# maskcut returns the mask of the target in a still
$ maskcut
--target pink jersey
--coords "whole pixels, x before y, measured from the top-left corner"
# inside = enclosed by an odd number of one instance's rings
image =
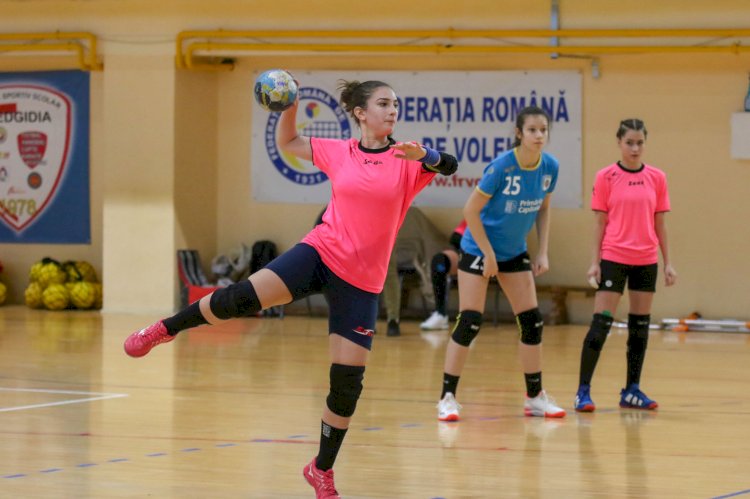
[[[652,166],[644,164],[638,171],[629,171],[614,163],[599,171],[595,180],[591,206],[593,210],[605,212],[608,216],[601,247],[601,258],[607,260],[628,265],[651,265],[658,261],[659,242],[655,229],[655,214],[670,211],[670,205],[666,177],[662,171]]]
[[[311,138],[314,165],[328,175],[331,185],[331,200],[320,224],[304,237],[302,241],[314,247],[331,271],[345,281],[365,291],[376,293],[381,293],[387,271],[388,263],[398,231],[414,198],[436,175],[423,169],[422,163],[395,158],[396,150],[363,150],[359,148],[359,141],[355,139],[343,140]]]
[[[463,235],[465,232],[467,225],[467,223],[465,219],[464,219],[457,225],[453,232],[456,233]]]

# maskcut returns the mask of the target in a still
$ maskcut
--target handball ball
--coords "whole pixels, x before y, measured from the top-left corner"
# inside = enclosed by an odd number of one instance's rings
[[[5,285],[1,282],[0,283],[0,305],[4,304],[6,300],[7,296],[7,289]]]
[[[46,308],[50,310],[62,310],[68,307],[70,299],[70,295],[64,284],[51,284],[42,292],[42,300]]]
[[[74,265],[80,274],[83,281],[88,282],[96,282],[98,281],[96,272],[93,266],[89,262],[85,261],[76,261]]]
[[[96,298],[96,290],[94,284],[90,282],[81,281],[73,284],[69,291],[71,304],[78,309],[86,309],[90,308],[94,305]]]
[[[25,291],[25,302],[28,307],[36,309],[37,308],[41,308],[43,304],[43,290],[41,286],[38,282],[31,282]]]
[[[281,112],[292,106],[296,100],[298,88],[296,83],[293,78],[287,71],[277,69],[266,71],[259,75],[255,81],[254,90],[255,99],[262,108],[268,111],[275,112]]]
[[[29,278],[31,282],[38,282],[41,269],[44,264],[42,261],[40,261],[35,263],[31,266],[29,274]]]
[[[67,278],[67,274],[58,263],[50,262],[42,265],[38,272],[38,277],[37,281],[41,286],[44,289],[53,284],[62,284],[66,282]]]

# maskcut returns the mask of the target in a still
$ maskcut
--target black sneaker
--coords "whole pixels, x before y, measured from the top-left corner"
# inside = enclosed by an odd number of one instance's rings
[[[387,328],[387,336],[392,337],[399,336],[401,335],[399,323],[397,321],[392,319],[388,321]]]

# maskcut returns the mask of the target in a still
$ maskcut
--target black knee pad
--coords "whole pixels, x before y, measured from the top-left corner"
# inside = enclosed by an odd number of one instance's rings
[[[219,319],[226,319],[254,315],[261,311],[262,308],[253,286],[248,279],[217,290],[212,295],[210,301],[210,308],[212,313]]]
[[[650,319],[650,315],[639,315],[629,314],[628,319],[628,328],[629,332],[627,344],[629,350],[634,349],[638,351],[644,351],[647,345],[649,332]]]
[[[537,307],[533,309],[522,312],[515,317],[520,331],[520,338],[522,343],[528,345],[537,345],[542,342],[543,320],[543,316]]]
[[[590,348],[599,353],[603,347],[613,323],[613,319],[611,316],[597,313],[593,315],[592,321],[588,332],[584,340],[584,346]]]
[[[435,274],[446,275],[450,272],[451,264],[449,257],[443,253],[439,253],[434,255],[431,264],[431,270],[433,275]]]
[[[334,413],[342,417],[350,417],[354,414],[359,397],[363,388],[364,366],[353,366],[338,364],[332,364],[330,370],[330,390],[327,399],[327,406]]]
[[[452,339],[460,345],[468,347],[478,334],[483,320],[482,315],[480,312],[472,310],[464,310],[459,313],[456,324],[454,327],[452,334]]]

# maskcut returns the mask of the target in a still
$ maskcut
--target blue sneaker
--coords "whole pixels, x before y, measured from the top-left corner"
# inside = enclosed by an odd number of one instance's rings
[[[619,405],[623,408],[629,408],[651,410],[658,408],[658,403],[647,396],[641,391],[638,384],[632,384],[621,391],[621,399]]]
[[[579,385],[574,404],[576,412],[593,412],[595,409],[595,405],[593,401],[590,396],[590,385],[583,385]]]

